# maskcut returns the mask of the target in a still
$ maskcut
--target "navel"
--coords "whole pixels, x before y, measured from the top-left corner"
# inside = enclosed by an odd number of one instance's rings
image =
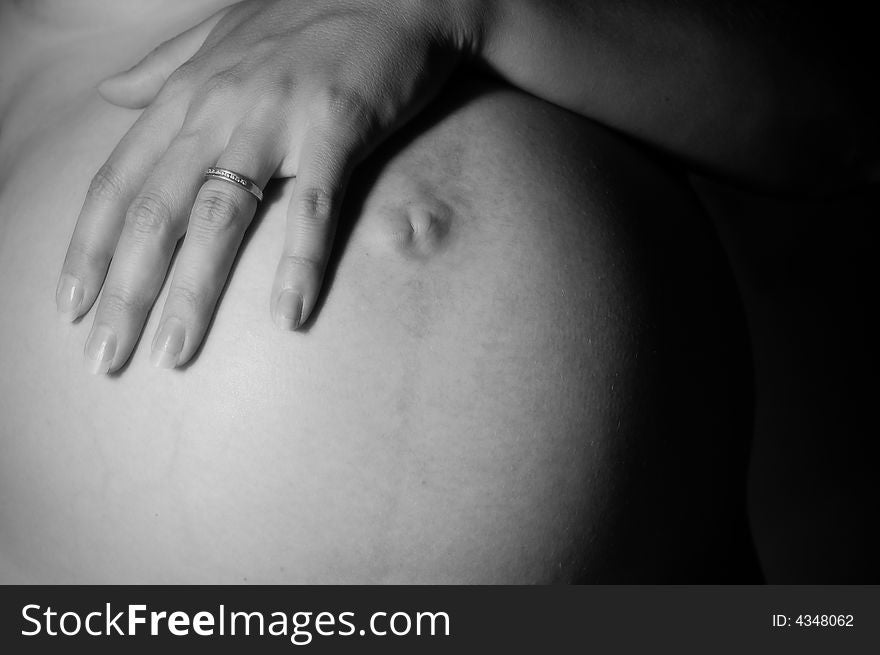
[[[437,199],[405,202],[390,214],[390,242],[395,251],[405,256],[421,260],[427,260],[441,253],[447,245],[453,217],[453,209],[447,204]]]

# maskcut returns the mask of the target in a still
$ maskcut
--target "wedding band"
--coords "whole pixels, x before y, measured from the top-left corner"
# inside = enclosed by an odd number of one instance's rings
[[[239,186],[255,197],[259,203],[263,198],[262,189],[252,180],[247,177],[226,169],[215,167],[210,167],[204,173],[205,177],[226,181]]]

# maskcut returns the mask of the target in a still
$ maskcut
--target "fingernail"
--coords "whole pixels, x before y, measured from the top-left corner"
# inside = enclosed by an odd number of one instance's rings
[[[183,323],[175,317],[169,317],[161,327],[154,340],[151,355],[151,364],[158,368],[168,369],[176,367],[185,341],[185,329]]]
[[[291,290],[285,290],[280,293],[276,306],[276,323],[280,328],[290,330],[295,330],[299,325],[301,318],[303,301],[301,295]]]
[[[59,314],[64,318],[68,320],[73,320],[78,316],[79,310],[84,296],[82,283],[79,279],[66,273],[61,276],[56,293],[56,303]]]
[[[115,333],[110,328],[103,326],[96,326],[93,329],[86,343],[85,350],[85,354],[87,361],[87,366],[91,373],[98,375],[108,373],[116,352],[117,342]]]

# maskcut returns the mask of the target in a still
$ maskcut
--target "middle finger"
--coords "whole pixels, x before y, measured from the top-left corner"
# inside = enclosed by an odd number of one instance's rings
[[[203,339],[245,232],[254,216],[259,200],[241,185],[229,180],[209,178],[204,181],[191,212],[185,239],[178,258],[158,331],[154,339],[151,360],[154,365],[163,368],[172,368],[186,363],[194,354]],[[224,152],[213,167],[228,171],[239,177],[251,180],[261,190],[280,163],[281,127],[266,120],[244,122],[235,130]]]
[[[216,136],[207,131],[201,130],[179,134],[162,157],[129,207],[122,230],[101,295],[91,331],[85,346],[87,365],[94,374],[116,371],[128,359],[141,333],[147,316],[163,284],[175,246],[185,231],[187,216],[202,180],[192,172],[203,170],[219,149]]]

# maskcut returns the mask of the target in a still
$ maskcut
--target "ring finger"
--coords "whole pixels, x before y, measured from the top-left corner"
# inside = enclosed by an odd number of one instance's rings
[[[255,214],[259,199],[241,184],[229,179],[208,178],[200,188],[190,215],[186,236],[175,266],[171,285],[157,332],[153,342],[151,360],[157,367],[170,368],[184,364],[194,355],[205,334],[243,237]],[[241,125],[234,131],[225,151],[212,166],[253,182],[257,186],[257,195],[280,164],[279,144],[283,142],[278,130],[267,127],[266,120]]]

